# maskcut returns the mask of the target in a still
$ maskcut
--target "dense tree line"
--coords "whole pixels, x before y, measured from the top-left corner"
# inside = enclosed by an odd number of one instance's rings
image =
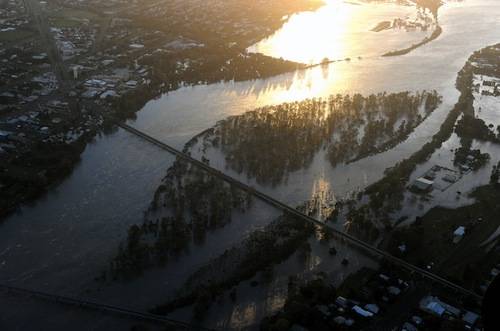
[[[450,112],[437,133],[433,136],[431,141],[427,143],[417,152],[408,158],[399,162],[393,167],[387,170],[384,178],[368,187],[365,194],[368,194],[370,207],[377,216],[386,215],[401,208],[405,190],[410,176],[417,165],[426,161],[453,133],[458,119],[461,114],[474,114],[472,87],[473,68],[470,63],[476,58],[472,56],[462,70],[459,72],[456,84],[457,88],[461,93],[458,102]]]
[[[227,166],[240,173],[245,172],[250,178],[254,178],[261,183],[279,184],[291,172],[307,167],[320,148],[327,149],[328,158],[333,166],[380,152],[396,144],[407,137],[441,102],[441,97],[435,92],[425,92],[413,94],[408,92],[372,95],[365,97],[359,94],[330,96],[327,100],[313,99],[261,108],[238,116],[231,117],[218,123],[208,137],[214,147],[221,148],[226,157]]]
[[[149,267],[165,265],[171,258],[175,258],[187,250],[192,243],[197,244],[203,243],[207,232],[223,227],[230,222],[234,211],[244,211],[251,205],[251,198],[248,194],[209,174],[204,171],[181,160],[177,160],[169,170],[162,183],[155,193],[154,198],[141,226],[133,225],[129,230],[126,242],[121,246],[117,255],[111,264],[111,275],[113,279],[137,276]]]
[[[454,165],[467,165],[474,171],[479,169],[488,163],[490,159],[490,155],[487,153],[483,153],[478,149],[472,149],[472,139],[463,138],[461,141],[461,147],[456,150],[455,152]]]
[[[447,116],[438,133],[433,136],[431,141],[426,144],[417,152],[408,158],[397,163],[394,167],[387,169],[384,178],[368,187],[360,198],[368,203],[370,210],[368,214],[364,208],[364,203],[360,203],[357,208],[361,210],[361,215],[368,215],[372,220],[376,219],[386,225],[386,229],[391,229],[389,221],[392,213],[401,210],[410,177],[417,165],[426,162],[437,149],[441,148],[442,144],[450,138],[455,131],[466,145],[457,151],[456,160],[461,162],[470,155],[474,156],[471,168],[476,169],[488,162],[489,156],[479,151],[470,151],[470,144],[473,139],[482,139],[491,140],[492,136],[485,132],[485,125],[475,118],[473,87],[473,76],[479,74],[495,76],[500,63],[498,59],[499,49],[496,45],[474,53],[469,59],[458,75],[456,85],[461,94],[457,103]],[[473,63],[480,63],[489,64],[486,66],[478,66]],[[353,214],[358,213],[353,210]]]
[[[167,54],[159,52],[145,57],[141,60],[141,64],[147,65],[154,68],[152,79],[161,82],[167,82],[172,89],[176,88],[181,84],[189,84],[210,83],[233,80],[240,81],[271,77],[275,75],[305,67],[304,65],[281,59],[269,57],[261,54],[255,54],[224,46],[208,46],[204,47],[198,47]]]
[[[498,164],[493,167],[492,172],[490,179],[490,183],[495,185],[499,185],[500,183],[500,162],[499,160]]]
[[[490,129],[482,119],[474,117],[473,115],[467,114],[460,119],[461,120],[457,123],[456,132],[460,137],[471,139],[476,139],[500,143],[500,138],[496,136],[494,132]]]
[[[242,280],[247,280],[253,277],[260,271],[264,271],[283,261],[296,251],[314,232],[314,226],[289,214],[283,214],[264,228],[253,232],[237,246],[227,250],[220,256],[214,259],[207,265],[201,268],[188,278],[186,282],[177,294],[174,300],[158,306],[152,311],[157,314],[166,314],[177,309],[194,304],[194,317],[200,319],[204,317],[212,302],[214,302],[228,290],[239,284]],[[233,301],[236,294],[233,289],[230,296]]]
[[[489,249],[479,244],[487,239],[489,234],[494,232],[497,227],[498,219],[500,190],[493,185],[486,185],[475,188],[470,195],[475,200],[473,204],[454,209],[450,209],[438,206],[433,208],[409,226],[396,228],[386,239],[385,247],[390,253],[418,266],[424,268],[432,261],[435,265],[435,273],[443,276],[447,279],[466,288],[477,290],[489,276],[491,269],[497,264],[500,257],[497,243],[493,248]],[[453,241],[453,232],[459,226],[465,226],[467,230],[466,234],[469,238],[464,245],[459,248]],[[399,248],[403,243],[406,248],[403,252]],[[478,241],[475,245],[471,244],[470,240]],[[485,232],[485,227],[490,230]],[[476,221],[481,218],[481,222]]]
[[[327,305],[332,304],[337,296],[337,290],[323,277],[320,276],[315,279],[308,281],[302,282],[292,277],[289,280],[287,298],[283,309],[275,315],[264,318],[261,323],[261,331],[284,331],[289,330],[295,324],[303,326],[310,330],[341,330],[341,327],[332,328],[332,324],[325,321],[323,315],[316,309],[320,305]]]

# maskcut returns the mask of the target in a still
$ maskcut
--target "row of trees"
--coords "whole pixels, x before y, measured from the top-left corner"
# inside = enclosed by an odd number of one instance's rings
[[[367,188],[366,193],[369,198],[370,207],[375,215],[382,217],[401,208],[402,201],[404,200],[404,193],[410,176],[417,165],[426,161],[453,133],[458,119],[461,114],[473,114],[474,110],[473,105],[472,85],[473,69],[471,65],[473,61],[477,60],[475,56],[472,56],[462,70],[459,72],[456,84],[457,88],[461,93],[458,102],[450,112],[437,133],[433,136],[431,141],[427,143],[418,151],[408,158],[401,161],[392,168],[387,170],[384,178]]]
[[[472,149],[472,140],[467,138],[461,138],[461,147],[456,150],[455,152],[454,165],[468,165],[471,169],[475,171],[479,169],[485,165],[490,159],[490,155],[487,153],[483,153],[478,149]]]
[[[172,258],[176,258],[188,250],[192,243],[199,245],[204,242],[207,232],[223,227],[230,222],[234,211],[244,211],[251,206],[251,196],[247,193],[240,190],[198,168],[178,159],[169,170],[161,185],[157,190],[150,207],[141,226],[133,225],[129,230],[127,239],[124,245],[120,246],[119,252],[111,264],[111,274],[114,279],[134,277],[142,273],[147,268],[164,265]]]
[[[163,315],[180,308],[194,304],[195,318],[200,319],[204,317],[212,302],[217,301],[219,297],[242,281],[253,277],[262,270],[263,278],[268,278],[274,265],[283,261],[295,252],[314,232],[314,225],[298,219],[294,215],[283,214],[264,228],[253,232],[238,245],[228,250],[190,276],[179,292],[176,299],[156,307],[153,312]]]
[[[456,133],[461,137],[471,139],[477,139],[485,141],[489,141],[493,142],[500,143],[500,139],[486,124],[482,119],[474,117],[473,115],[467,114],[458,122],[456,129]]]
[[[323,147],[328,150],[328,158],[333,165],[378,152],[402,140],[440,104],[442,98],[435,92],[424,92],[414,94],[407,92],[388,94],[386,93],[364,97],[360,94],[331,96],[327,99],[312,99],[262,108],[237,116],[229,118],[218,123],[211,137],[211,142],[214,147],[220,147],[226,156],[226,164],[239,173],[246,172],[249,178],[254,178],[261,183],[279,184],[291,172],[307,167],[319,149]]]
[[[493,167],[492,172],[490,179],[490,183],[492,184],[496,184],[496,185],[500,184],[500,162],[499,160],[498,164]]]

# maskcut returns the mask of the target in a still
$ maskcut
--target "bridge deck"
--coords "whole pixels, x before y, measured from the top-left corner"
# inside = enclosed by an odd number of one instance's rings
[[[409,263],[359,239],[347,233],[337,230],[318,220],[302,213],[296,209],[283,203],[268,195],[259,191],[252,187],[234,178],[229,176],[218,170],[156,139],[149,135],[126,124],[117,124],[123,129],[175,155],[180,159],[184,160],[233,185],[249,193],[263,201],[283,211],[291,214],[305,221],[310,222],[320,227],[326,228],[338,237],[344,239],[353,244],[367,251],[411,272],[418,274],[427,279],[460,293],[478,300],[482,300],[482,297],[476,293],[451,282],[446,279],[426,270]]]

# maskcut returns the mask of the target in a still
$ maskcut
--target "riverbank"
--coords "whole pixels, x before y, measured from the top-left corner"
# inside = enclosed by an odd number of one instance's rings
[[[0,126],[2,130],[8,129],[7,143],[0,147],[0,193],[2,197],[0,204],[0,221],[14,212],[22,205],[36,200],[63,181],[79,162],[81,154],[85,148],[97,135],[109,132],[116,122],[134,118],[135,114],[149,101],[161,95],[186,86],[215,83],[223,81],[241,81],[266,78],[306,67],[301,64],[273,58],[258,54],[248,54],[244,50],[244,46],[253,43],[255,38],[263,38],[261,28],[258,35],[251,34],[237,37],[243,48],[231,45],[228,40],[217,40],[217,44],[207,41],[205,46],[185,49],[171,53],[167,58],[163,52],[154,52],[135,61],[135,66],[149,68],[143,75],[141,82],[133,81],[134,87],[110,98],[91,100],[77,96],[58,95],[60,108],[47,108],[46,113],[33,115],[40,107],[28,107],[15,114],[10,113],[4,114],[6,123],[13,123]],[[269,26],[268,34],[281,27],[284,22],[277,6],[273,2],[273,15],[258,11],[262,16],[262,23]],[[298,0],[289,7],[295,10],[312,10],[318,7],[319,3],[315,5]],[[130,64],[122,59],[112,65],[130,67]],[[203,31],[202,36],[209,41],[212,37]],[[188,64],[179,70],[178,65],[181,61]],[[15,124],[10,118],[14,116],[21,118]],[[92,78],[87,74],[82,74],[80,79]],[[144,23],[139,19],[136,23],[144,27]]]
[[[388,52],[382,55],[384,57],[389,57],[405,55],[420,47],[425,45],[435,40],[441,35],[443,31],[441,27],[441,26],[438,25],[431,35],[430,37],[426,37],[422,42],[415,44],[405,49]]]
[[[407,158],[400,161],[391,168],[386,169],[383,178],[369,186],[353,200],[349,201],[341,212],[341,219],[350,220],[352,224],[349,228],[348,232],[363,240],[375,243],[379,240],[384,238],[386,234],[392,230],[391,216],[403,207],[406,189],[409,184],[410,177],[418,165],[426,161],[452,135],[457,121],[460,115],[471,111],[473,100],[471,91],[472,73],[470,59],[458,74],[456,85],[461,94],[457,103],[449,113],[436,134],[419,150]]]

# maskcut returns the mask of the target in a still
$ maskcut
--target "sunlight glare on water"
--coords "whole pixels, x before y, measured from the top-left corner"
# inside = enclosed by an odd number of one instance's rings
[[[314,12],[305,12],[293,15],[283,27],[273,35],[249,48],[249,51],[260,53],[275,57],[282,57],[286,59],[308,64],[321,62],[325,57],[331,60],[340,60],[349,57],[360,57],[377,56],[389,51],[406,47],[423,39],[428,35],[431,31],[408,31],[395,29],[379,32],[370,31],[378,24],[383,21],[390,21],[415,17],[417,9],[414,5],[403,6],[392,3],[376,3],[378,4],[346,2],[338,0],[328,0],[322,8]]]
[[[271,43],[264,43],[264,49],[269,49],[271,52],[281,54],[294,54],[294,58],[302,60],[300,62],[306,63],[312,60],[318,60],[316,54],[325,53],[320,49],[325,46],[325,36],[321,31],[327,30],[334,42],[326,46],[328,49],[327,53],[333,58],[338,58],[342,56],[349,40],[343,40],[347,30],[351,29],[350,25],[355,23],[351,19],[353,14],[353,10],[352,6],[347,6],[342,3],[330,0],[328,4],[318,13],[309,12],[294,16],[288,24],[286,28],[276,34]]]

